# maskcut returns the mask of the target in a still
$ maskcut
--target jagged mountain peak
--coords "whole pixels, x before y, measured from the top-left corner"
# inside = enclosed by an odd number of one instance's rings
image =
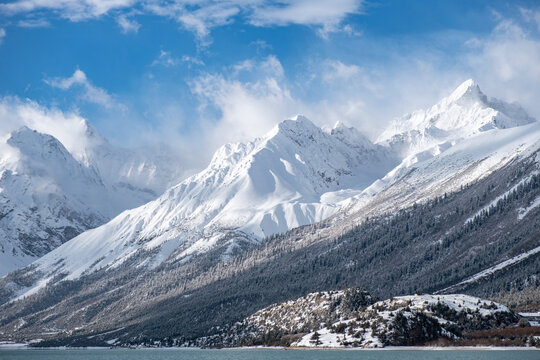
[[[8,143],[10,141],[13,145],[25,143],[31,144],[37,141],[41,142],[45,141],[50,142],[54,141],[59,143],[59,141],[51,135],[42,133],[32,129],[26,126],[23,126],[12,132],[9,135]]]
[[[318,134],[322,132],[322,130],[306,117],[302,115],[297,115],[289,119],[286,119],[277,124],[270,132],[268,132],[265,138],[271,138],[279,135],[292,136],[303,136],[306,134]]]
[[[73,168],[78,163],[73,158],[69,152],[60,141],[53,136],[48,134],[44,134],[24,126],[11,133],[6,143],[10,146],[18,150],[27,166],[32,163],[34,167],[54,166],[59,170],[63,167]]]
[[[449,95],[427,110],[418,110],[412,113],[393,120],[382,133],[376,142],[390,147],[405,156],[427,150],[432,147],[445,142],[454,142],[460,139],[469,137],[475,134],[493,129],[503,129],[526,125],[535,121],[518,104],[512,104],[486,96],[475,81],[469,79],[462,83]]]
[[[478,84],[472,79],[468,79],[458,86],[451,94],[451,95],[444,99],[447,103],[458,101],[465,98],[473,99],[477,99],[482,101],[486,101],[487,99],[486,95],[482,92]]]

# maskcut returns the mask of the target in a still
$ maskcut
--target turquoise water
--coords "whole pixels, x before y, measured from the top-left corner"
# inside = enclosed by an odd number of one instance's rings
[[[171,360],[175,359],[182,360],[327,360],[347,360],[351,359],[368,360],[388,360],[392,359],[407,360],[427,359],[432,360],[465,360],[469,359],[478,360],[540,360],[540,351],[528,350],[443,350],[439,351],[427,350],[357,350],[295,350],[261,349],[229,350],[203,350],[181,349],[149,349],[127,350],[122,349],[86,350],[41,350],[26,349],[22,350],[0,350],[0,360],[65,360],[69,359],[82,360]]]

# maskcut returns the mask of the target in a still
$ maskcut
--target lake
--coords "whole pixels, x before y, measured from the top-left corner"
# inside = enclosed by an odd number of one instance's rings
[[[171,360],[175,359],[184,360],[315,360],[346,360],[350,359],[371,360],[388,360],[393,359],[406,360],[410,359],[449,360],[464,360],[468,359],[481,360],[536,360],[540,359],[540,351],[530,350],[293,350],[271,349],[237,349],[215,350],[181,349],[138,349],[134,350],[122,349],[82,350],[52,350],[24,349],[14,350],[0,349],[0,360],[62,360],[66,359],[89,360]]]

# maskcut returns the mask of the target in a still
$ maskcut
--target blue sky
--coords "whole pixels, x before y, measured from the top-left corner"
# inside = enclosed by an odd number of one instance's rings
[[[74,113],[87,119],[114,143],[127,146],[162,140],[182,148],[200,147],[204,159],[223,142],[243,140],[264,134],[274,124],[297,113],[303,113],[319,125],[330,125],[339,120],[359,128],[374,138],[384,122],[410,111],[431,105],[467,78],[474,78],[488,95],[519,102],[535,117],[540,117],[540,5],[537,1],[484,1],[284,0],[280,1],[252,0],[144,0],[17,0],[0,3],[0,94],[2,106],[19,107],[30,106],[67,117]]]

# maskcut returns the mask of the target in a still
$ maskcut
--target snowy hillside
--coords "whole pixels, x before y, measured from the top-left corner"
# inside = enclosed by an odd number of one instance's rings
[[[462,337],[462,332],[491,329],[517,323],[519,317],[503,305],[487,300],[462,294],[440,295],[423,295],[401,296],[374,303],[371,296],[360,288],[350,288],[343,290],[311,293],[297,299],[271,305],[262,309],[229,327],[213,329],[217,334],[196,339],[194,345],[206,347],[225,347],[262,345],[267,346],[319,347],[332,348],[354,347],[377,348],[388,346],[417,345],[442,338],[457,339]]]
[[[125,209],[136,207],[153,199],[179,174],[180,166],[171,161],[166,161],[148,153],[142,156],[132,151],[114,148],[85,122],[81,122],[87,136],[80,142],[87,145],[78,148],[68,142],[72,147],[71,153],[56,137],[23,127],[9,134],[0,143],[0,276],[26,265],[82,232],[101,225]],[[176,171],[171,170],[176,165]]]
[[[381,135],[376,143],[388,148],[397,156],[401,156],[401,163],[356,196],[346,214],[356,213],[360,216],[381,214],[382,212],[393,211],[433,197],[458,190],[464,186],[487,176],[517,158],[526,157],[540,147],[540,123],[529,117],[519,105],[506,103],[500,100],[487,98],[471,79],[462,84],[450,95],[428,110],[422,110],[393,121]]]

